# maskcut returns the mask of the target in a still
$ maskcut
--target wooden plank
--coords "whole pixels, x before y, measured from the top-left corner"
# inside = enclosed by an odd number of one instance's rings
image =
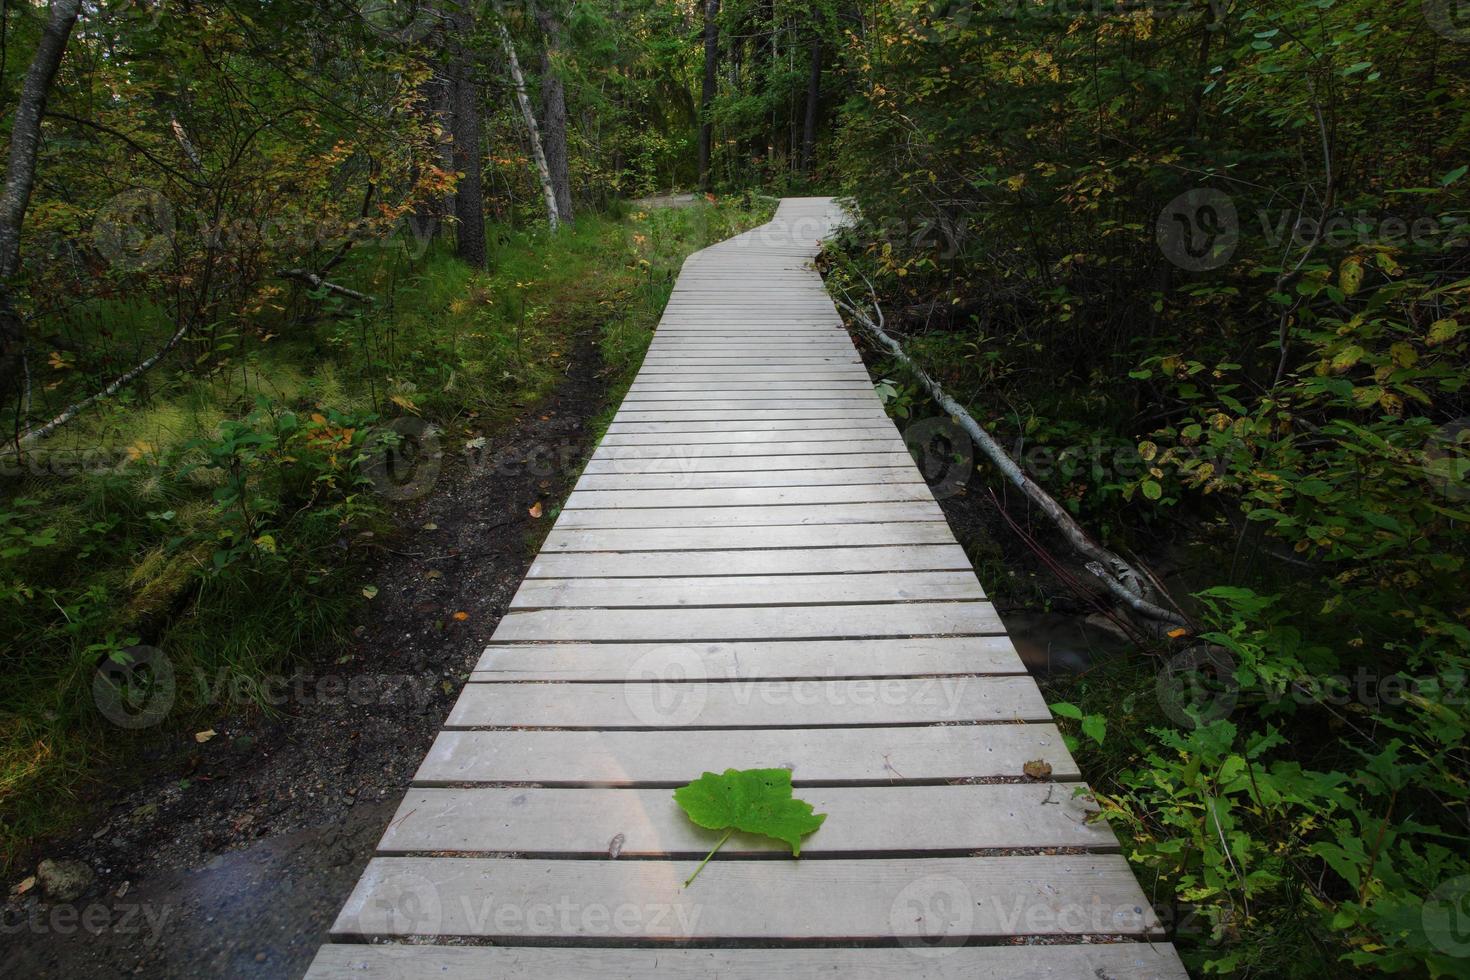
[[[797,722],[808,728],[1045,721],[1052,715],[1030,676],[979,677],[969,675],[921,678],[710,681],[686,678],[681,671],[668,680],[642,680],[656,673],[632,663],[628,680],[618,683],[472,683],[465,686],[445,723],[445,730],[460,728],[549,728],[573,730],[672,729],[676,730],[782,728]]]
[[[686,409],[638,410],[621,409],[615,417],[615,421],[660,421],[667,420],[696,421],[793,420],[848,418],[883,418],[880,408],[830,409],[781,409],[755,408],[735,410],[725,409]]]
[[[577,485],[580,491],[637,489],[760,488],[795,486],[813,486],[818,487],[883,484],[900,482],[921,483],[922,479],[910,460],[907,465],[816,469],[801,468],[777,471],[747,471],[692,473],[584,473]]]
[[[933,496],[926,484],[914,482],[887,484],[736,488],[685,488],[662,490],[614,490],[580,489],[573,492],[564,506],[564,510],[618,508],[769,506],[775,505],[866,503],[890,501],[933,502]]]
[[[759,419],[744,421],[686,421],[674,420],[643,422],[611,422],[607,430],[608,435],[622,435],[638,433],[717,433],[727,431],[754,432],[798,432],[814,424],[827,426],[838,424],[846,425],[855,430],[876,429],[886,432],[891,429],[891,423],[876,414],[861,413],[853,417],[839,420],[779,419]]]
[[[620,856],[701,859],[722,836],[691,823],[665,789],[415,788],[408,792],[378,845],[379,854],[408,854],[440,851],[509,853],[542,857],[606,857],[611,840],[622,837]],[[819,831],[802,842],[803,857],[969,852],[989,848],[1080,848],[1114,852],[1119,844],[1107,822],[1091,819],[1098,808],[1066,785],[993,785],[860,787],[817,787],[803,791],[802,798],[830,817]],[[767,856],[790,848],[769,838],[737,833],[720,849],[721,857]]]
[[[843,504],[751,506],[645,508],[633,509],[583,509],[564,511],[556,525],[563,529],[796,526],[867,523],[944,521],[944,514],[932,500],[910,500]]]
[[[627,552],[566,554],[542,553],[533,561],[526,579],[606,578],[668,576],[774,576],[903,571],[971,571],[967,557],[957,545],[936,545],[814,548],[810,549],[726,550],[675,552]]]
[[[734,679],[765,679],[1022,674],[1027,672],[1007,636],[935,637],[849,641],[763,641],[736,643],[574,644],[515,644],[490,646],[483,652],[470,680],[477,682],[540,680],[593,682],[626,680],[635,669],[645,677]]]
[[[792,861],[717,860],[700,876],[698,889],[682,887],[698,862],[510,860],[487,858],[383,857],[371,861],[332,929],[333,938],[384,936],[468,936],[508,941],[537,937],[543,940],[743,940],[854,941],[898,939],[962,942],[1018,936],[1158,935],[1159,923],[1123,857],[1116,855],[1081,854],[1058,856]],[[937,897],[958,900],[939,914],[925,905]],[[595,921],[586,913],[601,910]]]
[[[792,769],[795,785],[886,785],[911,782],[944,783],[967,779],[1022,778],[1026,762],[1039,760],[1051,765],[1053,780],[1076,780],[1080,775],[1054,724],[998,724],[988,725],[837,729],[653,731],[448,731],[439,733],[413,779],[415,784],[428,786],[479,783],[537,784],[547,786],[678,787],[703,772],[780,766]]]
[[[836,525],[816,525],[752,528],[730,528],[594,529],[588,530],[554,528],[543,544],[543,553],[574,552],[646,552],[712,550],[730,550],[942,544],[951,544],[955,541],[946,523],[938,521],[925,522]]]
[[[502,619],[491,639],[500,642],[523,641],[727,641],[773,639],[832,639],[872,637],[1003,634],[1004,626],[989,602],[953,601],[829,606],[758,607],[743,609],[708,608],[511,610]]]
[[[670,453],[657,458],[633,458],[609,454],[594,455],[584,469],[584,473],[687,473],[799,469],[806,470],[827,468],[913,466],[913,461],[906,448],[901,451],[833,452],[818,451],[808,454],[727,455],[711,457],[696,457],[686,454]]]
[[[621,445],[603,446],[594,453],[593,459],[628,461],[679,459],[701,460],[734,457],[767,457],[817,455],[842,455],[899,452],[907,452],[907,446],[894,432],[874,438],[851,438],[843,440],[813,442],[805,441],[788,441],[743,443],[735,442],[692,442],[627,446]]]
[[[661,980],[874,980],[972,980],[990,977],[1012,980],[1071,980],[1077,978],[1116,980],[1187,980],[1188,975],[1171,945],[1140,942],[951,947],[930,948],[926,942],[911,948],[745,949],[639,948],[578,948],[333,944],[323,945],[307,974],[308,980],[399,980],[406,976],[431,976],[445,980],[642,980],[655,976]]]
[[[971,571],[884,571],[871,573],[801,574],[774,576],[633,577],[605,578],[576,577],[526,579],[510,604],[512,609],[669,607],[745,607],[823,603],[857,603],[986,598]]]

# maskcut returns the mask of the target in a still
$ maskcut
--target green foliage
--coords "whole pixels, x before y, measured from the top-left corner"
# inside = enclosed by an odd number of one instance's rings
[[[827,814],[814,814],[811,804],[793,798],[792,775],[788,768],[744,770],[727,769],[722,775],[706,772],[698,779],[675,790],[674,799],[694,823],[711,830],[725,830],[725,834],[685,883],[686,887],[735,830],[771,837],[790,846],[793,857],[799,857],[801,839],[817,830],[826,818]]]
[[[1131,11],[905,1],[873,7],[848,55],[852,96],[841,111],[837,158],[864,220],[830,255],[830,281],[860,298],[872,283],[892,331],[1071,510],[1119,546],[1191,569],[1173,588],[1198,593],[1192,610],[1203,629],[1178,656],[1224,664],[1223,676],[1197,679],[1200,704],[1167,710],[1152,669],[1058,685],[1056,711],[1067,727],[1092,732],[1075,746],[1136,861],[1181,908],[1177,938],[1193,967],[1224,974],[1329,977],[1346,969],[1462,975],[1466,968],[1423,925],[1433,890],[1466,874],[1467,708],[1463,692],[1470,645],[1465,378],[1470,377],[1470,279],[1464,122],[1470,98],[1461,45],[1447,44],[1425,18],[1355,0],[1280,0],[1248,7],[1195,4]],[[1188,195],[1209,192],[1213,211],[1190,210]]]

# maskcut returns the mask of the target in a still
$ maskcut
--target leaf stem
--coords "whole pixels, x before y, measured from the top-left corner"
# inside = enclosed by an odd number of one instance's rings
[[[690,876],[684,883],[684,887],[689,887],[692,882],[717,851],[724,845],[732,835],[736,828],[730,827],[723,836]]]

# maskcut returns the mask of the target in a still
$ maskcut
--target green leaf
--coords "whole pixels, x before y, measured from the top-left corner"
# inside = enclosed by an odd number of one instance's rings
[[[1104,742],[1106,730],[1106,720],[1103,715],[1094,714],[1083,717],[1081,726],[1084,734],[1100,745]]]
[[[1050,706],[1053,713],[1061,717],[1073,719],[1081,719],[1083,716],[1081,709],[1074,704],[1066,702],[1059,702]]]
[[[826,814],[814,814],[811,804],[793,798],[790,769],[774,768],[746,770],[727,769],[721,776],[707,771],[698,779],[674,791],[674,799],[694,823],[707,829],[727,831],[724,836],[686,882],[686,887],[735,830],[772,837],[789,845],[794,857],[799,856],[801,838],[817,830],[826,818]]]
[[[1162,486],[1157,482],[1153,480],[1144,480],[1141,485],[1142,492],[1147,499],[1154,500],[1159,500],[1162,496]]]

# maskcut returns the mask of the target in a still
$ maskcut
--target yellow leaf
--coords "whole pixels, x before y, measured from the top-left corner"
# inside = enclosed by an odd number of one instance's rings
[[[395,394],[389,397],[391,402],[408,411],[417,413],[418,409],[412,400],[406,396],[399,394]]]
[[[1350,296],[1356,293],[1361,284],[1363,273],[1361,259],[1356,256],[1350,256],[1341,263],[1339,270],[1339,285],[1345,295]]]
[[[212,729],[196,732],[194,736],[195,741],[200,744],[205,743],[214,738],[218,733]]]
[[[538,519],[543,515],[543,507],[542,503],[538,501],[528,510],[530,517]]]
[[[1188,634],[1188,630],[1181,628],[1176,628],[1168,631],[1167,636],[1172,639],[1177,639]]]

